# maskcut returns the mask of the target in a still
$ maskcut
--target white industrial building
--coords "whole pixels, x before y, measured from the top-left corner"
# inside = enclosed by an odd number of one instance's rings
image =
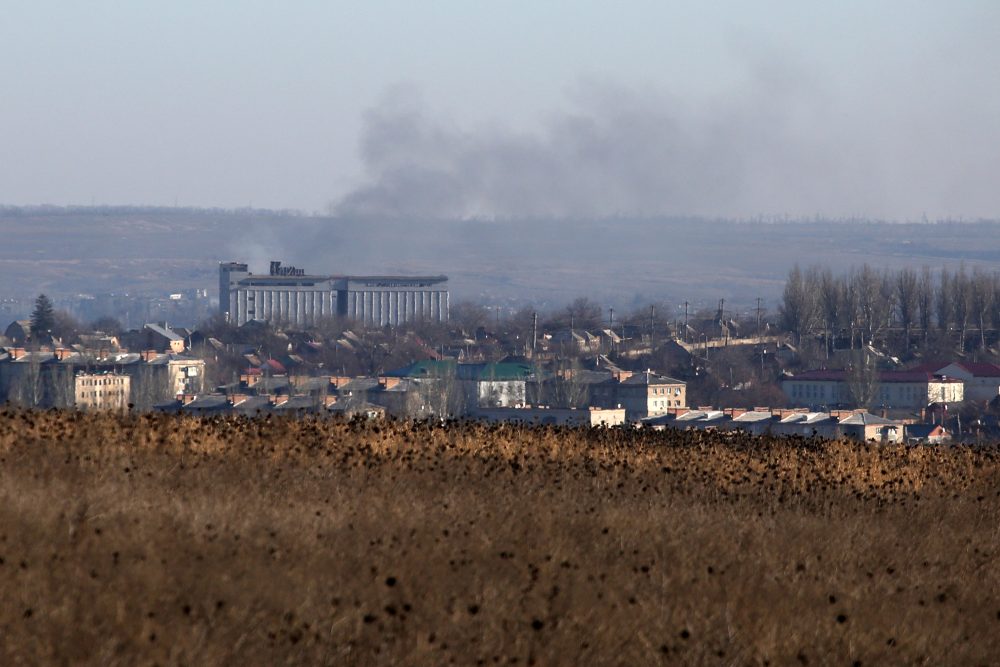
[[[220,263],[219,309],[231,322],[239,326],[251,320],[262,320],[302,327],[312,325],[323,319],[337,316],[346,317],[371,327],[395,326],[414,321],[448,321],[449,303],[446,276],[332,276],[306,274],[304,270],[282,266],[280,262],[271,261],[269,274],[252,274],[245,263]]]

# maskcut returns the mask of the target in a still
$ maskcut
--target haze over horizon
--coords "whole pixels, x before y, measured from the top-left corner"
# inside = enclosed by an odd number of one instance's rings
[[[597,3],[518,3],[492,7],[449,1],[427,6],[385,1],[359,7],[343,3],[219,2],[210,7],[184,0],[169,5],[41,2],[10,6],[0,30],[0,77],[9,93],[0,109],[0,203],[174,205],[295,209],[353,217],[478,218],[650,215],[868,217],[899,220],[1000,217],[1000,195],[991,178],[1000,170],[1000,86],[995,85],[1000,45],[993,37],[1000,6],[983,0],[958,4],[854,1],[819,8],[791,2],[702,4],[637,2],[614,8]]]

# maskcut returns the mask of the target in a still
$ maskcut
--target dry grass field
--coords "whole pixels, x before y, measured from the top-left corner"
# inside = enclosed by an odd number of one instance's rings
[[[700,434],[303,421],[93,416],[69,413],[0,413],[0,664],[329,665],[648,665],[652,664],[775,665],[1000,664],[1000,456],[996,450],[897,448]]]

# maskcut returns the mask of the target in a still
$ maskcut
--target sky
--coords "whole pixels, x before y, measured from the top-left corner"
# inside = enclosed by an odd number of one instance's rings
[[[896,220],[1000,218],[1000,10],[996,0],[937,1],[743,2],[431,1],[368,2],[219,0],[194,2],[0,0],[0,204],[133,204],[294,209],[348,216],[483,218],[694,215],[733,217],[871,217]]]

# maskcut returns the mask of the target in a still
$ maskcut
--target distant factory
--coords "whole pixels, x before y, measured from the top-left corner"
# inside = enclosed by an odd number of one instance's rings
[[[261,320],[299,327],[309,326],[325,318],[346,317],[372,327],[395,326],[414,321],[448,321],[449,303],[446,276],[382,276],[310,275],[299,269],[272,260],[268,274],[252,274],[245,263],[231,262],[220,264],[219,309],[232,324],[241,325],[253,320]]]

